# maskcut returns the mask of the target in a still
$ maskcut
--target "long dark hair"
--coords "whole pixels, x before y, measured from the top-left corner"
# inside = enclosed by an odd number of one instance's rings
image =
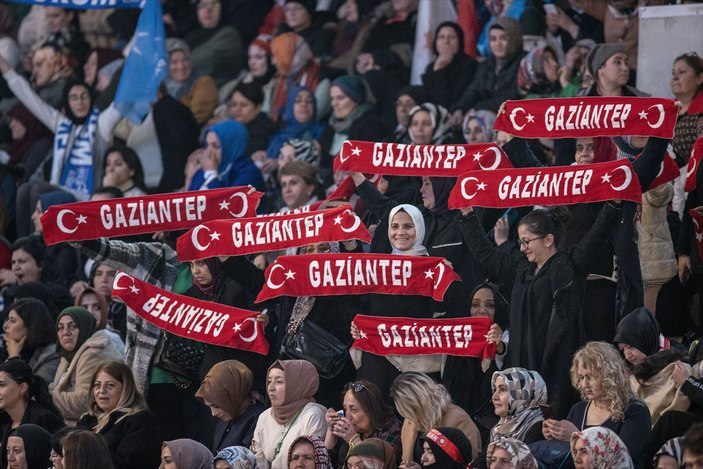
[[[63,447],[64,461],[64,467],[69,467],[72,469],[91,469],[95,468],[108,469],[115,469],[110,452],[110,451],[103,437],[89,430],[77,430],[68,433],[64,436],[61,442]]]
[[[674,60],[674,64],[679,61],[683,61],[689,66],[693,69],[696,76],[700,76],[703,72],[703,58],[700,57],[694,52],[690,53],[686,53],[679,56]],[[697,92],[703,91],[703,82],[698,87]]]
[[[14,310],[23,322],[27,330],[27,339],[24,349],[32,352],[37,349],[55,342],[56,338],[56,330],[54,325],[55,321],[44,304],[37,299],[29,297],[16,300],[6,311]]]
[[[128,146],[124,145],[114,145],[106,150],[103,162],[103,168],[106,168],[108,155],[114,152],[119,153],[129,168],[134,171],[132,178],[133,185],[146,193],[146,189],[144,181],[144,170],[138,155],[135,150]]]
[[[567,208],[563,206],[552,206],[545,209],[537,209],[529,213],[520,219],[519,224],[526,226],[528,230],[538,236],[546,237],[549,233],[553,235],[557,248],[561,248],[562,236],[564,231],[565,225],[569,218],[569,213]]]
[[[350,382],[345,387],[342,396],[342,400],[347,392],[351,392],[354,397],[358,402],[361,408],[368,415],[371,425],[371,434],[375,430],[382,428],[383,424],[391,413],[392,409],[386,403],[383,395],[378,387],[374,384],[365,380]]]
[[[19,384],[26,383],[28,387],[27,396],[23,396],[28,403],[31,399],[56,414],[60,416],[59,412],[54,405],[46,383],[42,378],[34,374],[32,370],[26,362],[20,358],[11,358],[0,364],[0,371],[8,374],[12,380]]]

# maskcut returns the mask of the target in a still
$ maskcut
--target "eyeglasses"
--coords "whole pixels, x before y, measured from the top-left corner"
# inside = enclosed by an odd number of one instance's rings
[[[306,461],[314,461],[314,455],[304,454],[305,455],[293,454],[291,457],[291,461],[301,461],[299,460]]]
[[[529,239],[518,239],[518,243],[520,247],[525,247],[527,248],[531,242],[536,240],[545,238],[545,236],[539,236]]]
[[[356,392],[360,392],[365,389],[366,390],[370,392],[371,392],[363,383],[359,382],[348,382],[345,387],[345,391],[352,389]]]

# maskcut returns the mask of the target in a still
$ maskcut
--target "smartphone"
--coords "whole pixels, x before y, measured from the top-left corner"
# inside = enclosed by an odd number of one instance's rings
[[[340,418],[345,416],[345,414],[344,410],[340,410],[336,412],[338,413],[337,414]]]
[[[544,6],[545,12],[548,14],[556,15],[558,14],[557,9],[555,5],[551,3],[545,3]]]
[[[540,403],[539,407],[542,414],[545,420],[550,419],[556,419],[552,408],[551,405],[541,404]]]

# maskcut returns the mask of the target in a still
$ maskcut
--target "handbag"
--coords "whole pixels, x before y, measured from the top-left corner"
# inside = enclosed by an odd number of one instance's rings
[[[202,363],[205,351],[205,346],[203,343],[183,338],[166,332],[162,332],[162,337],[157,346],[154,358],[153,365],[171,373],[176,374],[193,381],[199,381],[199,370]]]
[[[280,359],[300,359],[309,361],[314,365],[321,379],[331,379],[337,376],[343,369],[348,356],[348,347],[333,335],[313,322],[304,320],[294,333],[286,333],[281,344]]]

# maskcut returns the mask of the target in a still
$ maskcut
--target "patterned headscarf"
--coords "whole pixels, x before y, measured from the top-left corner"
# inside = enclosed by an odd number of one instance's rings
[[[409,123],[411,122],[414,114],[420,111],[425,111],[430,115],[433,131],[430,144],[439,144],[444,143],[449,140],[451,136],[449,118],[449,112],[442,106],[427,102],[425,102],[412,108],[409,113]],[[409,124],[409,129],[408,131],[412,141],[415,143],[413,134]]]
[[[327,450],[324,445],[323,440],[318,436],[311,435],[307,436],[301,436],[294,440],[289,449],[287,462],[290,467],[293,450],[297,443],[303,440],[309,442],[314,447],[314,455],[315,469],[332,469],[332,464]]]
[[[494,393],[496,388],[496,378],[502,377],[509,391],[509,406],[508,415],[501,418],[497,424],[491,429],[491,441],[495,441],[500,438],[508,437],[522,440],[527,432],[534,424],[543,420],[542,414],[538,406],[547,402],[547,388],[544,380],[538,372],[516,367],[494,372],[491,383],[492,388]]]
[[[218,460],[223,460],[227,462],[232,469],[256,469],[257,465],[255,455],[247,448],[240,446],[230,446],[219,451],[213,460],[213,467]]]
[[[677,437],[669,440],[658,450],[654,457],[653,466],[657,467],[658,460],[660,456],[668,456],[673,458],[676,460],[679,467],[684,467],[683,458],[683,445],[684,437]]]
[[[396,460],[395,452],[392,446],[387,442],[383,440],[375,438],[371,438],[363,441],[350,450],[347,457],[347,461],[352,455],[361,458],[367,469],[394,469]]]
[[[428,255],[427,250],[423,244],[425,235],[425,225],[423,216],[417,207],[409,204],[400,204],[391,209],[388,220],[388,236],[390,241],[391,233],[391,227],[394,216],[401,210],[407,213],[411,218],[415,228],[416,237],[413,245],[409,250],[403,251],[397,250],[394,246],[392,249],[392,254],[405,255],[425,256]]]
[[[556,87],[556,83],[551,82],[547,77],[544,70],[544,56],[545,52],[550,52],[555,59],[557,55],[552,47],[547,46],[545,47],[538,47],[533,49],[521,60],[517,76],[518,87],[523,94],[533,93],[544,94],[554,91]]]
[[[602,469],[632,469],[634,466],[628,450],[625,445],[615,432],[604,427],[591,427],[579,432],[574,432],[571,437],[570,444],[571,450],[573,455],[576,442],[581,440],[590,456],[591,467]]]
[[[503,438],[489,444],[487,450],[487,465],[490,466],[492,456],[496,448],[501,448],[508,452],[511,458],[510,467],[514,469],[538,469],[537,463],[528,446],[521,441],[513,438]]]
[[[469,136],[466,130],[468,126],[469,121],[475,120],[483,130],[483,132],[486,137],[483,143],[494,142],[496,138],[496,133],[493,129],[493,127],[497,118],[496,114],[491,111],[483,110],[475,110],[467,113],[464,119],[462,130],[463,135],[466,142],[469,143]]]

